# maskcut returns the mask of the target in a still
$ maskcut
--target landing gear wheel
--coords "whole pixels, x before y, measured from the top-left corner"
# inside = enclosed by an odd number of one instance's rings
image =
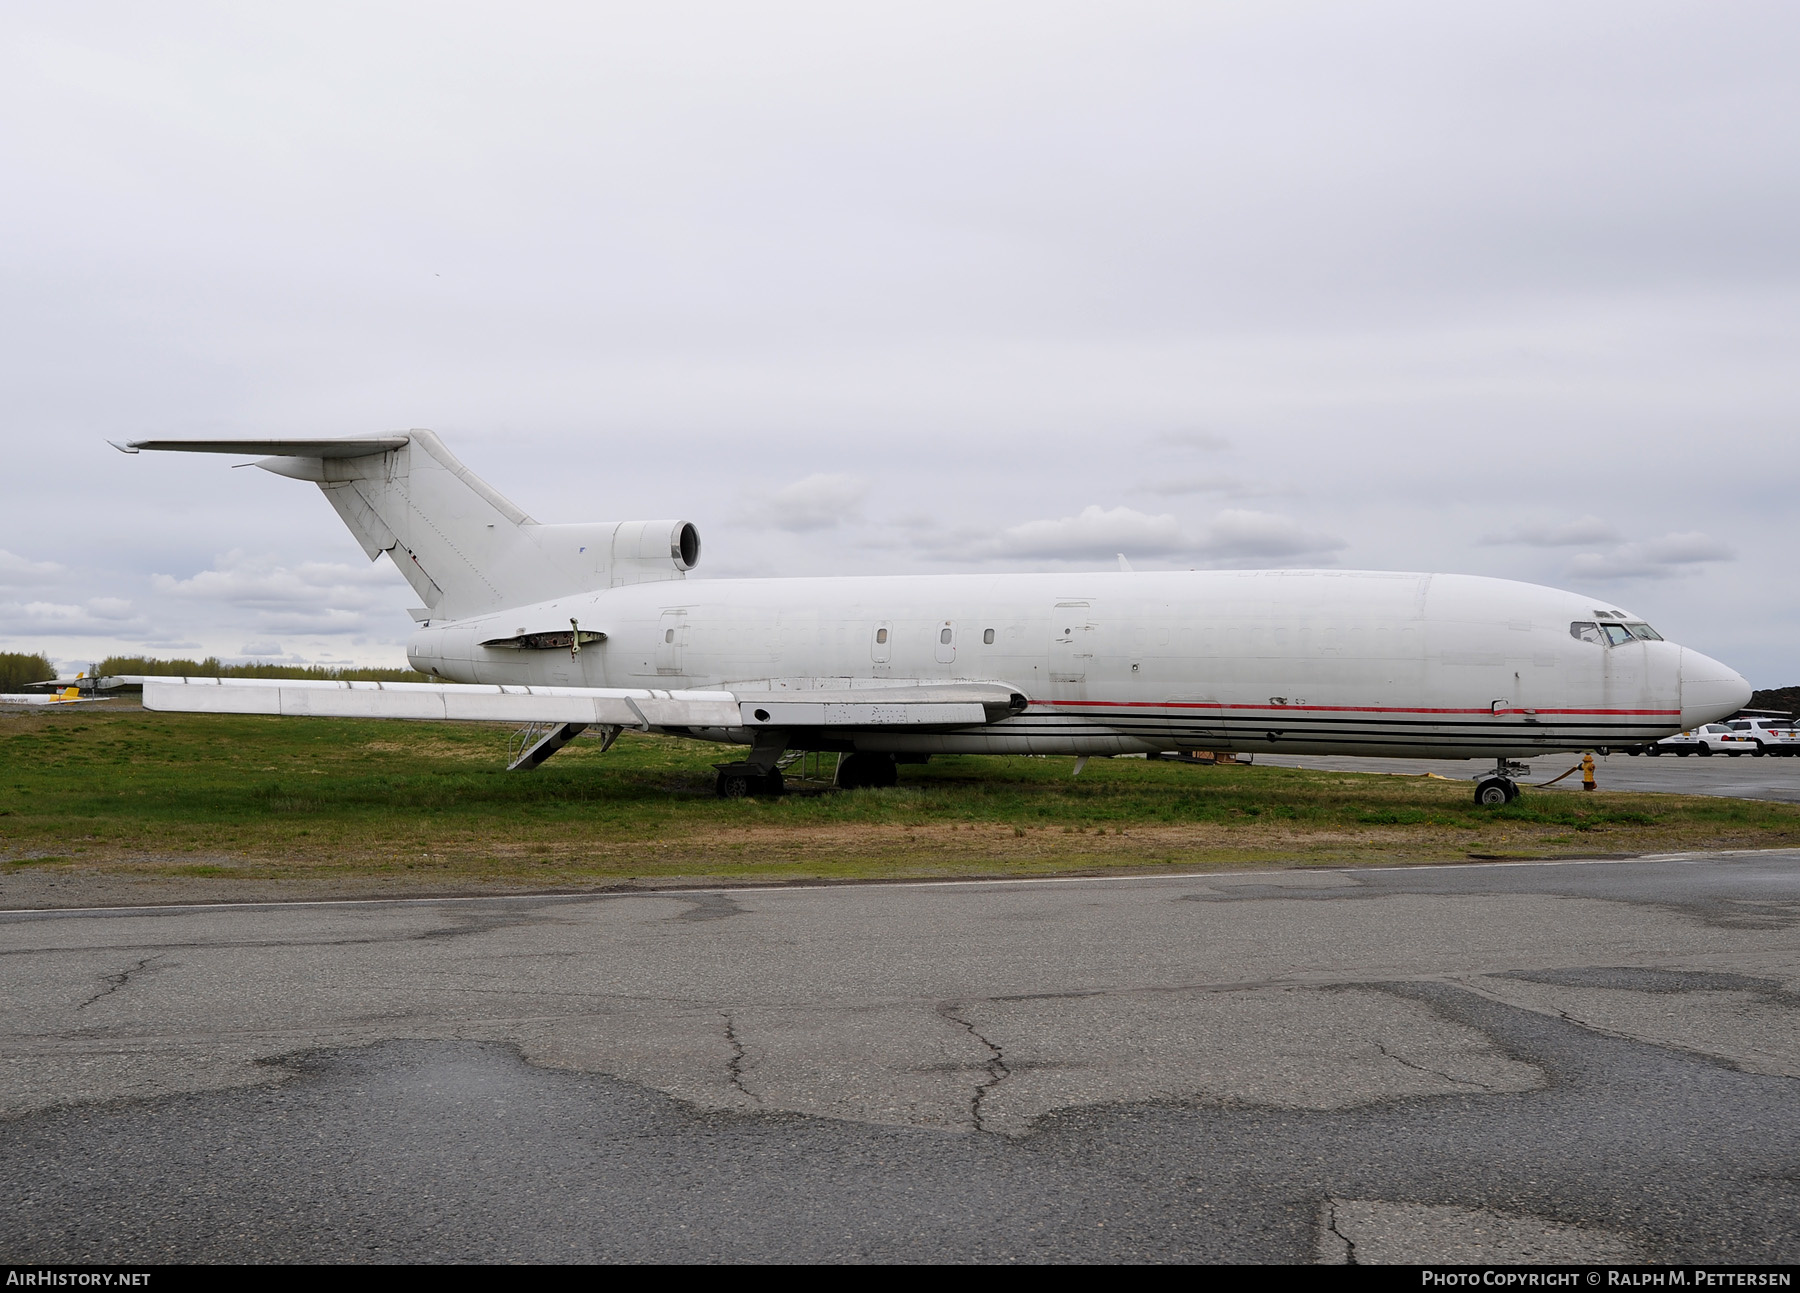
[[[785,793],[785,781],[779,769],[763,774],[748,766],[733,766],[718,769],[714,791],[720,798],[731,799],[755,796],[779,796]]]
[[[877,788],[891,787],[897,784],[898,776],[895,761],[890,755],[861,752],[847,754],[838,765],[837,784],[842,789]]]
[[[1497,806],[1510,802],[1518,796],[1518,789],[1512,781],[1496,777],[1486,777],[1477,783],[1474,793],[1474,800],[1478,805],[1489,806]]]

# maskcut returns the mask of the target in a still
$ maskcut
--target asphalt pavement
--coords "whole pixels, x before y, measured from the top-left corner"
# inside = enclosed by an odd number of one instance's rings
[[[1800,757],[1634,755],[1596,755],[1596,782],[1599,789],[1707,795],[1800,803]],[[1387,759],[1257,754],[1254,762],[1273,766],[1302,767],[1351,772],[1420,776],[1430,773],[1454,779],[1473,780],[1494,770],[1494,760]],[[1532,773],[1519,779],[1528,786],[1549,781],[1579,764],[1580,755],[1538,756],[1526,761]],[[1582,775],[1578,771],[1548,788],[1561,792],[1582,792]]]
[[[0,921],[0,1247],[12,1261],[640,1260],[1787,1261],[1800,1249],[1800,852],[1633,861],[507,898],[5,913]]]

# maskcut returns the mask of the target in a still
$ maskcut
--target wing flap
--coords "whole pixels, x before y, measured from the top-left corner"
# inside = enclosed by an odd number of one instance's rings
[[[572,722],[640,727],[736,727],[740,722],[735,696],[724,692],[396,683],[358,683],[317,680],[181,678],[145,676],[128,680],[143,685],[145,709],[164,712],[219,713],[437,721]]]
[[[861,701],[846,703],[788,700],[753,700],[738,702],[744,727],[873,727],[963,725],[979,725],[988,722],[987,712],[980,703],[946,703],[927,701],[888,703]]]

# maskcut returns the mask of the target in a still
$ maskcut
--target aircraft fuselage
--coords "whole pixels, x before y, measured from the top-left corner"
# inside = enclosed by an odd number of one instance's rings
[[[792,733],[792,746],[911,753],[1115,754],[1194,749],[1459,758],[1504,757],[1645,742],[1723,716],[1747,703],[1750,686],[1725,665],[1668,641],[1583,641],[1570,626],[1636,620],[1590,597],[1540,586],[1475,576],[1336,571],[1208,571],[707,580],[664,579],[626,585],[420,628],[408,647],[413,667],[452,682],[793,692],[900,681],[1005,683],[1029,699],[1025,713],[967,732]],[[571,634],[572,619],[584,634],[605,634],[576,650],[540,643]],[[706,729],[693,736],[747,743],[745,729]]]

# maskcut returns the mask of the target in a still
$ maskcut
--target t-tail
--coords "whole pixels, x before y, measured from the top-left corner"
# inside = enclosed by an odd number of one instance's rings
[[[693,524],[679,520],[540,524],[462,464],[431,430],[415,429],[383,436],[310,440],[143,440],[114,444],[124,452],[174,451],[263,456],[255,465],[279,475],[316,483],[371,560],[386,552],[425,605],[412,613],[421,622],[450,620],[625,584],[681,578],[698,563],[701,542]]]

